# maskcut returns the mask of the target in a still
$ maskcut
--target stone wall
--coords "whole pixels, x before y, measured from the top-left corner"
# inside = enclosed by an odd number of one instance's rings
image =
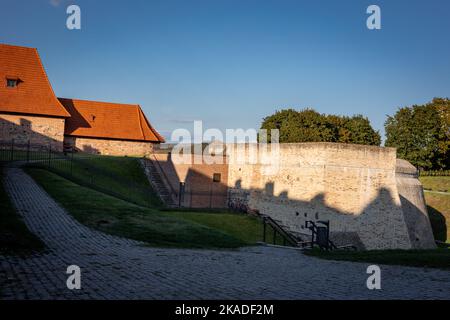
[[[190,155],[192,161],[182,164],[175,164],[166,153],[153,155],[164,172],[164,179],[169,182],[173,189],[178,191],[180,182],[186,182],[187,195],[192,191],[206,194],[205,198],[195,197],[185,199],[184,206],[207,207],[211,205],[208,201],[208,194],[213,186],[212,177],[214,173],[222,173],[222,179],[216,190],[225,194],[212,207],[224,205],[243,211],[258,213],[273,217],[301,237],[310,238],[309,230],[304,227],[306,221],[330,220],[330,237],[338,245],[354,245],[362,249],[392,249],[435,248],[431,227],[426,210],[421,183],[417,179],[415,168],[405,161],[396,159],[396,152],[394,148],[331,143],[278,144],[278,152],[270,153],[270,149],[264,152],[266,146],[253,144],[226,146],[228,157],[220,164],[203,164],[199,155]]]
[[[65,136],[64,143],[73,147],[80,151],[95,154],[119,156],[147,156],[152,153],[153,147],[153,143],[149,142],[130,141],[105,139],[75,137],[71,136]]]
[[[418,249],[426,249],[434,246],[434,239],[432,234],[432,230],[425,203],[425,200],[422,186],[418,178],[418,173],[415,167],[405,160],[397,159],[396,172],[396,177],[397,187],[401,202],[402,208],[409,234],[410,241],[413,248]]]
[[[11,141],[13,138],[15,144],[27,144],[28,140],[33,145],[41,145],[46,148],[51,144],[52,150],[62,151],[64,135],[64,128],[65,122],[64,118],[56,118],[41,116],[26,116],[22,115],[0,114],[0,140],[5,141]]]
[[[405,201],[401,201],[401,195],[410,199],[420,193],[420,186],[408,193],[400,186],[403,194],[399,193],[396,171],[396,149],[369,146],[327,143],[303,143],[301,144],[281,144],[277,158],[273,156],[276,166],[261,162],[243,164],[238,162],[235,157],[243,152],[238,152],[229,159],[229,172],[228,176],[229,200],[233,205],[271,216],[300,234],[309,234],[304,227],[305,220],[329,220],[332,240],[340,245],[353,244],[366,249],[408,249],[417,247],[426,248],[433,247],[431,230],[425,222],[417,223],[417,218],[410,214],[411,210],[405,208]],[[411,203],[424,207],[423,197],[417,196]],[[422,214],[422,221],[429,222],[425,211],[419,210]]]

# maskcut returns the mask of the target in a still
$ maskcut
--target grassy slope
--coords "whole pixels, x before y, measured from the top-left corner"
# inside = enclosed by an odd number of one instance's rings
[[[425,191],[425,199],[428,207],[428,211],[433,228],[434,233],[437,240],[450,242],[450,194],[442,194],[427,192]],[[421,181],[425,190],[441,191],[450,190],[450,177],[420,177],[420,181]]]
[[[117,196],[122,196],[132,202],[142,206],[155,207],[161,207],[161,201],[153,190],[148,181],[143,173],[137,158],[104,156],[89,156],[89,159],[83,159],[84,155],[77,155],[72,165],[69,161],[53,161],[51,169],[55,172],[61,174],[70,180],[72,180],[78,184],[93,188],[106,193]]]
[[[262,223],[258,222],[257,218],[241,214],[225,213],[206,213],[184,212],[169,212],[170,215],[199,223],[215,229],[221,230],[232,236],[241,240],[248,244],[254,244],[258,241],[261,241],[262,235]]]
[[[144,208],[85,187],[80,186],[45,170],[31,168],[27,170],[32,176],[54,199],[60,203],[77,219],[84,224],[104,232],[129,238],[144,241],[153,246],[196,248],[235,248],[256,241],[251,241],[249,237],[241,238],[232,236],[230,232],[226,233],[224,228],[212,228],[204,224],[194,222],[195,219],[181,219],[178,214],[160,211],[156,209]],[[227,217],[223,216],[223,220],[231,219],[238,227],[242,218],[231,214]],[[238,231],[232,235],[239,235]],[[189,215],[193,213],[182,213]],[[258,223],[255,219],[254,224]]]
[[[318,250],[307,251],[306,254],[330,260],[339,260],[374,263],[379,264],[398,265],[435,268],[450,270],[450,249],[438,249],[434,250],[385,250],[363,251],[353,252],[355,251],[340,251],[326,252]]]
[[[439,194],[425,193],[425,198],[427,205],[428,212],[433,229],[436,240],[445,241],[450,242],[450,195],[443,195]]]
[[[44,244],[40,239],[30,232],[21,218],[16,212],[5,191],[3,185],[3,168],[0,166],[0,252],[3,254],[25,254],[44,249]]]
[[[450,176],[422,176],[424,177],[420,177],[420,180],[423,185],[424,189],[429,190],[445,192],[450,192]]]
[[[149,183],[142,171],[137,158],[124,157],[102,156],[98,156],[96,157],[92,157],[88,160],[90,165],[109,172],[116,175],[132,180],[136,183],[145,186],[149,186]]]

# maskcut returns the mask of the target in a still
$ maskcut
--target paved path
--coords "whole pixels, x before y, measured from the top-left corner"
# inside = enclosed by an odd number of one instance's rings
[[[366,285],[366,264],[326,261],[306,256],[295,250],[266,247],[254,247],[229,251],[162,249],[143,247],[140,243],[107,235],[90,229],[78,223],[59,206],[27,175],[20,168],[9,168],[6,172],[5,184],[8,192],[30,230],[39,236],[48,246],[48,252],[26,258],[0,257],[0,291],[3,299],[309,299],[414,298],[437,299],[450,298],[450,272],[436,270],[390,266],[382,266],[382,290],[367,290]],[[80,266],[82,273],[82,290],[69,290],[66,286],[66,267],[73,264]]]

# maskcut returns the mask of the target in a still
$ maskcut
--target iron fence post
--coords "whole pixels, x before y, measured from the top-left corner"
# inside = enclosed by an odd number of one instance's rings
[[[70,173],[72,177],[73,175],[73,159],[74,155],[73,148],[71,153],[70,168]]]
[[[48,165],[50,168],[51,160],[51,144],[49,144],[48,160]]]
[[[266,222],[264,218],[263,219],[263,241],[265,244],[266,240]]]
[[[29,163],[30,157],[30,140],[28,140],[27,145],[27,152],[26,157],[27,163]]]
[[[184,196],[185,186],[184,182],[180,182],[179,184],[179,188],[178,203],[178,207],[181,207],[182,201],[183,203],[182,198],[184,201]]]
[[[210,195],[209,204],[209,208],[212,208],[212,197],[213,193],[212,189],[212,185],[210,185]]]

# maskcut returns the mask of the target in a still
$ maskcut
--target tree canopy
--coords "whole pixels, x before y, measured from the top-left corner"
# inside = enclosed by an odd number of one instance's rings
[[[450,169],[450,100],[447,98],[434,98],[431,102],[424,105],[414,105],[411,107],[404,107],[399,109],[394,116],[389,116],[385,122],[386,140],[385,145],[391,147],[396,147],[398,157],[409,161],[416,166],[428,170]]]
[[[375,145],[380,145],[381,139],[379,133],[372,128],[368,119],[360,115],[355,115],[351,117],[345,116],[329,115],[321,114],[312,109],[307,108],[300,111],[292,109],[285,109],[280,111],[276,111],[273,115],[264,118],[260,129],[268,129],[268,139],[270,142],[270,129],[279,129],[280,139],[280,143],[313,142],[336,142]]]

